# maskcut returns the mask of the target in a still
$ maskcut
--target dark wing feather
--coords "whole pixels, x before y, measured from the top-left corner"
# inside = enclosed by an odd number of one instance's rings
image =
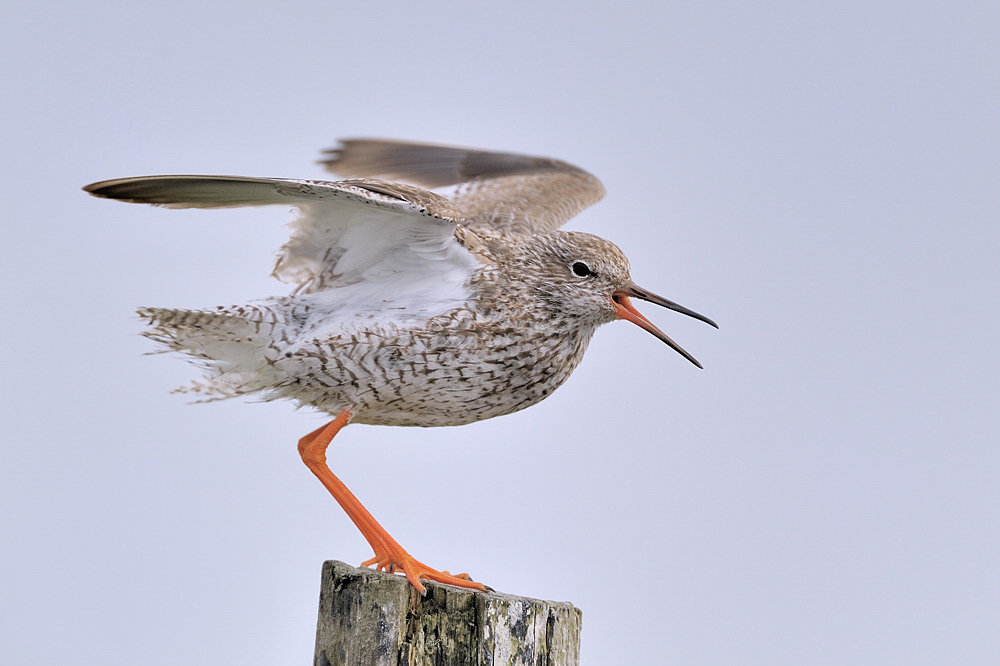
[[[511,236],[524,236],[556,229],[578,213],[603,198],[604,188],[594,176],[568,163],[555,159],[419,143],[374,139],[350,139],[340,141],[340,147],[326,151],[326,158],[321,162],[329,171],[346,176],[379,178],[402,181],[428,188],[457,188],[450,198],[464,213],[466,226],[476,230]]]

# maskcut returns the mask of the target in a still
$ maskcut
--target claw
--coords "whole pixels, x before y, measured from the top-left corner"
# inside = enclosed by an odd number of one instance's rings
[[[426,596],[426,587],[419,581],[423,579],[479,591],[486,591],[490,589],[481,583],[474,582],[467,572],[453,575],[446,571],[438,571],[420,562],[401,549],[400,552],[378,554],[361,565],[368,566],[375,563],[375,570],[391,573],[403,573],[409,581],[421,595]]]

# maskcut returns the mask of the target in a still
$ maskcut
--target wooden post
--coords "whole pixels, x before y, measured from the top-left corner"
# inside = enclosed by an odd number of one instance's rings
[[[544,601],[495,593],[483,593],[426,581],[427,595],[422,598],[404,577],[356,568],[337,561],[328,561],[323,564],[314,666],[577,666],[579,661],[579,637],[582,613],[570,604]]]

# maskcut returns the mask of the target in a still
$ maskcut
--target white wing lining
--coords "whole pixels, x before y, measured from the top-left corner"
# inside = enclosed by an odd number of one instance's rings
[[[396,301],[403,294],[415,295],[442,290],[454,299],[456,285],[462,290],[472,272],[483,264],[456,239],[455,230],[461,214],[444,198],[423,189],[370,180],[332,182],[304,180],[223,176],[150,176],[102,181],[83,188],[94,196],[174,208],[213,208],[268,205],[291,205],[299,208],[299,216],[290,223],[292,234],[279,253],[273,275],[279,279],[299,285],[295,293],[308,294],[337,288],[339,297],[373,306],[386,299]],[[353,286],[345,293],[338,289]]]

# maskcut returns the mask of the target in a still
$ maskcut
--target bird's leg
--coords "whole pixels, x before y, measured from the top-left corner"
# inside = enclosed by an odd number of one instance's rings
[[[420,582],[421,578],[483,591],[487,588],[480,583],[471,581],[467,574],[450,575],[447,571],[437,571],[418,561],[407,553],[374,518],[346,486],[330,470],[326,461],[326,450],[333,438],[349,421],[352,415],[346,408],[334,420],[300,439],[298,447],[303,461],[330,492],[358,528],[374,550],[375,556],[361,566],[376,565],[376,569],[391,572],[398,570],[402,571],[414,587],[423,595],[427,592]]]

